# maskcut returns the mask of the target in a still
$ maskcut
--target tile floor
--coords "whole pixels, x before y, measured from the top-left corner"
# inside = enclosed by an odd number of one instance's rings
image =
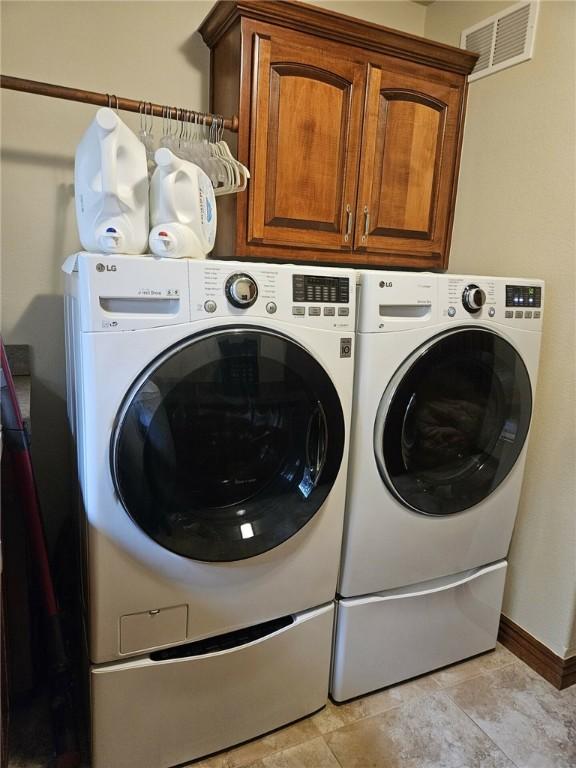
[[[190,764],[190,768],[576,768],[576,685],[559,692],[499,644],[495,651],[408,682],[341,705],[330,702],[317,714],[236,748]],[[21,733],[20,750],[9,763],[10,768],[45,768],[50,764],[46,754],[39,755],[39,727],[31,724],[27,734]],[[49,732],[43,734],[41,751],[49,745]],[[34,755],[23,746],[30,751],[36,741]]]
[[[499,644],[495,651],[417,679],[341,705],[330,702],[322,711],[297,723],[231,750],[191,764],[191,768],[576,768],[576,686],[559,692]]]

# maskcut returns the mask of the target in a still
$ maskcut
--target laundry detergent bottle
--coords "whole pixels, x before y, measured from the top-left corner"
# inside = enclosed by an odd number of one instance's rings
[[[162,147],[155,152],[156,169],[151,180],[150,199],[152,229],[149,238],[150,250],[157,256],[176,258],[205,258],[214,246],[217,218],[214,192],[211,180],[201,168],[174,155],[168,148]]]
[[[149,228],[149,190],[146,151],[144,146],[112,109],[101,108],[78,145],[75,158],[75,194],[76,214],[80,240],[86,251],[99,253],[142,254],[147,248]]]

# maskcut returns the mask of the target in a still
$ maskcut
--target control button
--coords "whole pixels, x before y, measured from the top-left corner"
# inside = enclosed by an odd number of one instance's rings
[[[308,312],[309,316],[320,316],[321,314],[321,308],[319,307],[309,307]]]
[[[516,319],[521,318],[523,318],[523,311],[519,310],[517,310],[516,312],[515,310],[515,315],[514,315]]]
[[[527,319],[531,319],[533,314],[532,311],[525,310],[524,317]]]
[[[467,311],[472,314],[478,313],[486,301],[486,295],[484,291],[475,284],[469,284],[464,290],[462,296],[462,304]]]
[[[304,316],[305,314],[305,307],[299,306],[293,306],[292,309],[292,314],[295,316]]]
[[[234,307],[245,309],[253,305],[258,297],[258,287],[254,279],[249,275],[245,273],[237,273],[230,276],[226,282],[225,291],[228,300]]]
[[[533,318],[535,319],[539,319],[541,316],[541,312],[539,311],[534,311],[533,314]]]
[[[447,312],[449,317],[454,317],[456,314],[456,310],[453,306],[449,307]]]
[[[324,307],[323,312],[324,316],[335,316],[335,307]]]
[[[349,308],[347,307],[339,307],[338,310],[338,315],[341,316],[349,316]]]
[[[268,302],[266,306],[266,311],[270,314],[275,314],[277,310],[277,306],[275,302]]]
[[[514,312],[511,310],[506,310],[505,313],[505,318],[509,319],[514,317]]]
[[[217,308],[216,302],[212,300],[207,300],[204,305],[204,308],[206,312],[211,313],[215,312]]]
[[[490,307],[489,311],[488,312],[489,317],[493,318],[495,315],[495,311],[494,307]]]

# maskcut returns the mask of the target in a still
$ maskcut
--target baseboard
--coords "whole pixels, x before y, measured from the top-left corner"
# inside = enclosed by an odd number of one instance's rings
[[[576,683],[576,656],[564,659],[558,656],[546,646],[504,615],[501,615],[499,628],[498,641],[553,685],[560,690]]]

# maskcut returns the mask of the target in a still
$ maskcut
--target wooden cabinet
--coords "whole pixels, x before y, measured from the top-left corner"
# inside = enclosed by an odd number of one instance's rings
[[[468,75],[476,59],[474,54],[299,3],[245,0],[218,3],[199,30],[212,51],[212,111],[223,114],[238,113],[241,122],[235,148],[241,161],[250,167],[252,177],[247,191],[231,198],[220,198],[218,234],[214,257],[238,258],[434,269],[447,268]]]

